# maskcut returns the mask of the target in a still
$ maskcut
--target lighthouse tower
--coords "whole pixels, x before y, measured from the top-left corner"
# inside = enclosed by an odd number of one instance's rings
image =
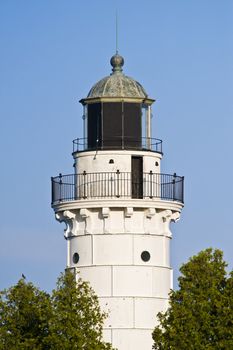
[[[77,271],[82,279],[89,281],[99,298],[100,306],[109,313],[104,326],[104,338],[119,350],[152,350],[152,331],[156,324],[156,314],[160,311],[165,311],[168,306],[168,295],[172,285],[172,271],[170,263],[170,250],[171,232],[169,226],[170,222],[178,220],[183,206],[183,177],[161,173],[160,166],[162,155],[162,141],[151,137],[151,107],[154,100],[149,98],[143,87],[135,80],[123,74],[124,59],[116,53],[111,59],[112,73],[95,84],[86,97],[80,101],[83,106],[83,138],[73,140],[74,175],[62,175],[52,178],[52,204],[57,220],[66,224],[65,235],[67,243],[67,268]]]

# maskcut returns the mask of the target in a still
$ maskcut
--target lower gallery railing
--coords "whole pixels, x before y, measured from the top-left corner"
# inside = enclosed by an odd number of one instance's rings
[[[86,199],[111,198],[157,199],[177,201],[183,203],[183,193],[184,177],[177,176],[176,174],[171,175],[167,174],[152,173],[132,174],[129,172],[110,172],[88,173],[84,172],[80,174],[61,175],[51,178],[52,184],[52,206],[62,202]]]

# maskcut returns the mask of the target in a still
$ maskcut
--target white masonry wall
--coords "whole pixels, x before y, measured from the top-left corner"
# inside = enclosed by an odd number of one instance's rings
[[[67,210],[57,215],[58,220],[74,220],[77,224],[76,226],[68,222],[66,237],[68,241],[68,253],[69,259],[67,263],[68,267],[77,269],[79,277],[89,282],[99,297],[100,304],[103,310],[110,312],[104,326],[104,339],[112,342],[113,346],[120,350],[149,350],[152,346],[151,333],[156,324],[156,314],[160,311],[165,311],[168,305],[168,294],[172,285],[172,271],[170,265],[170,244],[171,234],[168,228],[168,222],[177,216],[170,210],[153,210],[134,208],[92,208],[82,210]],[[144,262],[141,258],[142,251],[149,251],[151,260]],[[72,258],[75,253],[79,253],[79,262],[75,264]],[[149,222],[151,223],[151,233],[148,232]],[[90,224],[92,228],[92,234],[88,233]],[[83,219],[80,213],[86,215]],[[108,226],[104,221],[109,221]]]
[[[118,170],[121,172],[131,172],[131,156],[143,156],[143,172],[147,172],[160,173],[160,164],[162,156],[160,153],[153,152],[137,151],[118,150],[116,151],[105,150],[103,151],[81,152],[73,154],[75,161],[75,167],[76,173],[83,173],[84,170],[88,173],[103,172],[115,172]],[[110,159],[114,161],[114,163],[109,163]]]
[[[107,311],[109,315],[105,322],[104,329],[104,338],[119,350],[152,350],[152,332],[157,322],[156,316],[158,312],[167,310],[168,304],[168,295],[172,285],[172,270],[170,264],[170,246],[171,234],[169,226],[170,222],[178,219],[182,204],[158,199],[116,199],[106,198],[94,200],[86,199],[59,204],[56,215],[57,220],[66,222],[65,236],[67,240],[67,267],[74,269],[78,272],[77,276],[89,281],[99,298],[100,304],[103,310]],[[159,153],[148,152],[112,151],[98,151],[98,153],[92,152],[82,152],[74,155],[76,165],[78,173],[86,172],[119,171],[131,172],[131,158],[134,154],[143,156],[143,172],[159,172],[161,156]],[[149,261],[143,261],[141,255],[145,251],[150,253]],[[80,260],[75,264],[72,256],[77,252]],[[114,163],[109,163],[109,159],[114,159]]]
[[[57,214],[57,219],[67,222],[67,229],[65,233],[68,243],[68,253],[69,259],[67,263],[68,267],[75,268],[79,272],[78,276],[89,282],[99,297],[100,304],[103,310],[110,312],[104,326],[104,334],[105,340],[110,341],[118,350],[149,350],[152,346],[152,340],[151,333],[156,324],[156,314],[160,311],[165,311],[168,305],[168,294],[172,285],[172,271],[170,265],[170,247],[171,233],[169,229],[169,222],[178,218],[178,211],[162,209],[130,208],[104,208],[75,209],[65,210]],[[144,262],[141,258],[142,251],[149,251],[151,260]],[[72,257],[75,253],[79,253],[79,262],[75,264]],[[151,232],[148,231],[151,224]],[[90,233],[90,226],[93,232]]]

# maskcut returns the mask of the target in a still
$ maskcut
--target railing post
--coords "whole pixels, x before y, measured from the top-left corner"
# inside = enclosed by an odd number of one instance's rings
[[[184,176],[182,176],[182,191],[181,200],[183,204],[184,202]]]
[[[96,142],[96,151],[97,153],[99,143],[99,139],[97,137]]]
[[[51,177],[51,196],[52,200],[51,203],[52,205],[55,200],[54,199],[54,186],[53,177]]]
[[[175,172],[173,175],[172,185],[173,183],[172,190],[172,196],[173,200],[177,199],[175,198],[176,190],[175,192],[176,188],[176,176],[177,176]]]
[[[62,200],[62,175],[63,174],[59,173],[59,199],[60,203]]]
[[[86,122],[85,109],[84,109],[83,113],[84,112],[82,117],[83,121],[83,137],[85,140],[86,130]]]
[[[86,189],[86,171],[83,171],[83,189],[84,187],[83,198],[86,199],[87,198]]]
[[[149,190],[150,194],[149,197],[152,198],[153,198],[153,173],[151,170],[149,174],[150,176],[149,177],[150,191]]]
[[[147,110],[146,121],[146,139],[147,137],[146,141],[147,145],[146,145],[148,150],[152,149],[151,148],[151,106],[148,106]]]
[[[119,198],[120,196],[119,181],[120,172],[118,169],[116,173],[117,181],[117,192],[116,197]]]
[[[110,181],[110,197],[113,197],[113,177],[111,172]]]
[[[75,174],[77,173],[73,174],[73,189],[72,193],[73,195],[73,199],[76,200],[78,199],[77,191],[78,191],[77,187],[78,185],[77,178],[77,174]]]

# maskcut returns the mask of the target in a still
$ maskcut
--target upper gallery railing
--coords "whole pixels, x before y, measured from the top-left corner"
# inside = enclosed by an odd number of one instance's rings
[[[158,153],[162,153],[162,140],[154,138],[143,137],[139,139],[135,139],[128,137],[124,136],[124,137],[119,136],[119,137],[115,136],[114,138],[108,139],[98,139],[94,142],[88,143],[88,138],[78,138],[73,141],[73,152],[76,152],[88,150],[115,149],[133,149],[158,152]]]
[[[141,174],[143,176],[134,176],[129,172],[123,172],[118,171],[114,172],[108,172],[88,173],[84,172],[80,174],[62,175],[61,173],[59,176],[51,178],[52,184],[52,206],[63,202],[86,199],[111,198],[118,198],[127,199],[131,198],[136,199],[156,199],[176,201],[183,203],[184,199],[184,178],[176,175],[162,174],[149,172]]]

